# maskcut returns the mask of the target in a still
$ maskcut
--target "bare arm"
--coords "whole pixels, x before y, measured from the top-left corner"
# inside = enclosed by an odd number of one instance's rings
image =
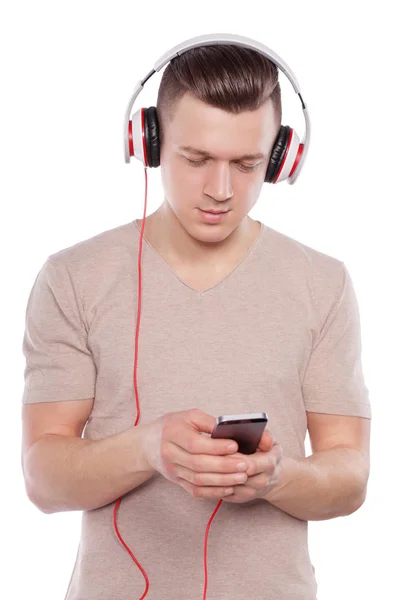
[[[284,457],[281,462],[281,475],[277,485],[265,495],[265,499],[291,515],[303,520],[320,520],[349,515],[357,510],[362,505],[366,498],[370,467],[370,419],[359,417],[307,412],[308,427],[313,454],[301,460],[297,460]]]
[[[324,520],[348,515],[356,511],[363,503],[365,499],[368,476],[368,468],[364,457],[359,451],[353,448],[337,447],[314,454],[301,460],[284,457],[281,462],[281,474],[278,484],[264,496],[265,500],[291,515],[302,520]]]
[[[138,426],[100,440],[87,440],[80,437],[93,405],[93,399],[28,405],[23,407],[23,438],[22,461],[26,490],[29,498],[42,512],[47,513],[75,510],[91,510],[105,505],[117,499],[153,476],[156,472],[144,458],[141,443],[141,433],[143,426]]]

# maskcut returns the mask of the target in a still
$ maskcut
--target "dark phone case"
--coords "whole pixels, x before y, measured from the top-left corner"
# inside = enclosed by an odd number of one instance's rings
[[[212,438],[232,439],[238,443],[238,452],[244,454],[252,454],[257,450],[262,434],[268,421],[268,416],[266,419],[262,418],[248,419],[237,419],[218,422],[215,427],[211,435]]]

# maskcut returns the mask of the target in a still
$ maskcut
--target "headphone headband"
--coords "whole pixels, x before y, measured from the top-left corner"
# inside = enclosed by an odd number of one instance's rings
[[[267,47],[259,42],[246,37],[232,34],[208,34],[191,38],[177,45],[163,55],[155,64],[154,68],[157,72],[168,62],[177,56],[192,48],[211,45],[221,45],[230,44],[244,47],[255,50],[262,54],[277,65],[288,77],[292,84],[296,93],[299,93],[299,85],[294,75],[289,67],[277,54]]]
[[[222,34],[207,34],[190,38],[175,46],[159,58],[156,62],[153,69],[141,80],[138,81],[135,88],[126,110],[124,120],[124,146],[125,162],[129,164],[130,160],[128,133],[128,126],[134,102],[149,78],[174,58],[193,48],[210,45],[222,45],[229,44],[248,48],[256,51],[263,55],[277,66],[288,78],[300,100],[302,105],[303,114],[305,121],[305,131],[302,143],[304,146],[296,171],[290,179],[288,179],[288,183],[293,184],[296,180],[300,172],[306,156],[308,149],[310,137],[310,122],[306,105],[301,95],[298,83],[293,73],[287,64],[277,54],[267,47],[259,42],[250,38],[237,35],[220,33]]]

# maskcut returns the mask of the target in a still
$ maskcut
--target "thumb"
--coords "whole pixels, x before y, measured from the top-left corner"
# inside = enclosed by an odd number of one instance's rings
[[[262,435],[259,444],[259,448],[260,450],[265,452],[270,451],[274,443],[274,438],[269,430],[265,430]]]
[[[187,411],[187,421],[193,428],[198,430],[199,432],[203,432],[211,434],[215,426],[216,418],[201,410],[196,408],[194,408]]]

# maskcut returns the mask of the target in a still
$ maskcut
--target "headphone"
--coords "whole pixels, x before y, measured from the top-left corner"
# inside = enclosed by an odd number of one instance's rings
[[[255,50],[266,57],[286,74],[301,102],[305,123],[305,134],[301,142],[295,130],[289,126],[281,126],[273,146],[264,181],[268,183],[279,183],[286,180],[289,184],[293,184],[299,176],[307,154],[310,136],[310,123],[306,105],[300,93],[298,82],[288,65],[273,51],[258,41],[242,36],[230,34],[208,34],[191,38],[173,47],[157,60],[152,70],[141,80],[137,83],[127,108],[124,119],[124,146],[125,162],[129,163],[132,156],[141,161],[145,168],[150,167],[154,168],[160,166],[160,154],[159,125],[156,107],[139,108],[130,119],[133,104],[149,78],[174,58],[193,48],[202,46],[227,44],[245,47]]]
[[[144,166],[145,182],[145,198],[144,213],[140,235],[138,255],[138,302],[137,321],[135,337],[134,374],[134,387],[136,395],[137,417],[134,426],[138,424],[140,412],[137,390],[137,354],[141,307],[141,266],[142,244],[146,216],[147,194],[147,167],[158,167],[160,163],[160,152],[159,129],[156,107],[139,108],[130,119],[133,104],[148,79],[172,59],[192,48],[209,45],[226,44],[241,46],[256,50],[270,60],[287,75],[301,102],[306,125],[304,138],[302,143],[294,129],[288,126],[281,126],[274,143],[264,181],[270,183],[277,183],[287,180],[291,185],[297,179],[305,159],[309,143],[310,131],[309,117],[296,80],[287,64],[271,50],[257,41],[245,37],[228,34],[210,34],[192,38],[176,46],[166,53],[156,62],[154,67],[136,86],[126,111],[124,121],[124,144],[125,162],[129,164],[131,156],[139,159]],[[117,523],[117,514],[122,498],[116,501],[113,514],[114,529],[121,543],[142,572],[146,582],[146,588],[139,600],[144,600],[149,588],[148,576],[120,534]],[[223,502],[221,498],[210,518],[206,530],[204,552],[205,578],[203,600],[206,600],[207,584],[207,571],[206,550],[209,526]]]

